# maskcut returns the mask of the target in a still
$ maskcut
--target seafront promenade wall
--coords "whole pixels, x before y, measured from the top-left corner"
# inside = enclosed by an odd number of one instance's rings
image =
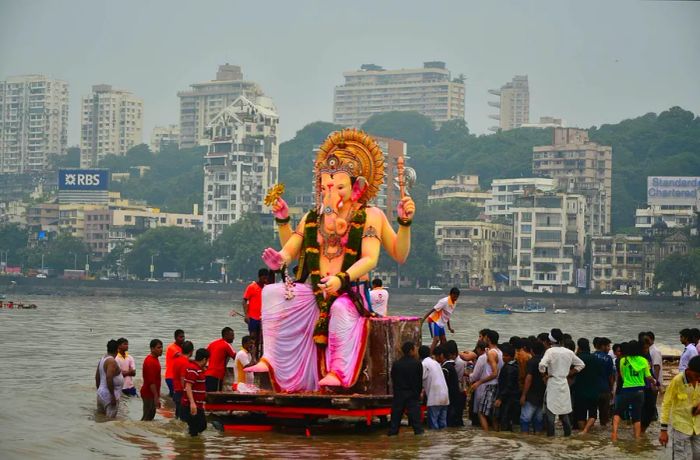
[[[9,298],[31,295],[87,296],[158,297],[163,297],[211,300],[237,300],[241,298],[245,285],[240,283],[228,284],[213,284],[166,281],[155,282],[137,281],[97,280],[89,281],[52,278],[45,279],[0,277],[0,292]],[[484,292],[463,290],[459,302],[460,307],[479,308],[507,305],[514,307],[519,305],[529,298],[541,303],[549,310],[553,310],[553,306],[562,309],[584,309],[630,311],[655,311],[700,312],[700,301],[691,298],[643,296],[581,295],[555,294],[533,294],[520,291],[502,292]],[[447,292],[421,289],[390,289],[390,306],[405,306],[429,308]]]

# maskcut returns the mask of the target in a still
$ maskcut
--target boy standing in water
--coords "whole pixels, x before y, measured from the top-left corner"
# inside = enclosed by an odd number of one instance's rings
[[[255,345],[255,341],[253,337],[249,336],[243,336],[241,344],[241,349],[236,354],[234,362],[234,383],[237,384],[241,383],[254,385],[254,377],[253,373],[245,372],[244,368],[253,364],[252,352]]]
[[[163,351],[163,345],[161,340],[157,339],[153,339],[150,343],[150,353],[144,360],[142,372],[143,374],[143,385],[141,389],[141,396],[143,403],[143,412],[142,421],[149,421],[154,419],[156,412],[156,408],[160,406],[161,374],[161,367],[159,359]]]
[[[194,349],[192,341],[185,341],[182,345],[182,353],[178,354],[174,359],[173,368],[173,387],[174,391],[173,400],[175,404],[175,415],[176,419],[182,419],[182,413],[181,402],[184,389],[183,379]]]
[[[450,324],[450,319],[456,307],[456,303],[460,294],[459,288],[453,287],[447,297],[440,299],[434,307],[424,315],[421,322],[421,326],[426,319],[428,319],[429,329],[432,338],[431,353],[438,344],[443,345],[446,343],[446,339],[445,326],[452,334],[454,331]]]
[[[174,394],[173,383],[173,369],[174,359],[177,354],[182,352],[181,347],[185,340],[185,332],[181,329],[174,330],[174,342],[168,345],[166,350],[165,365],[165,380],[168,387],[170,397],[172,398]]]
[[[181,411],[184,421],[188,424],[189,434],[194,437],[205,430],[207,424],[204,409],[204,404],[206,397],[206,386],[204,372],[206,366],[209,358],[209,350],[201,348],[196,351],[194,360],[188,367],[184,379],[185,389],[182,398],[182,406]]]
[[[136,374],[136,370],[134,358],[128,354],[129,344],[127,338],[120,338],[117,340],[118,348],[118,352],[116,358],[115,358],[121,369],[124,380],[124,385],[122,389],[123,395],[130,396],[136,396],[136,389],[133,383],[133,378]]]

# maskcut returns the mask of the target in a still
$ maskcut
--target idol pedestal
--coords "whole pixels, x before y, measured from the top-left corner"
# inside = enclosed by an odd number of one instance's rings
[[[393,362],[401,358],[403,354],[401,348],[404,342],[409,341],[413,342],[417,348],[421,343],[420,317],[409,317],[390,316],[368,318],[369,333],[362,366],[356,384],[350,388],[346,389],[332,388],[334,392],[342,394],[347,393],[374,395],[392,395],[392,385],[390,373]]]

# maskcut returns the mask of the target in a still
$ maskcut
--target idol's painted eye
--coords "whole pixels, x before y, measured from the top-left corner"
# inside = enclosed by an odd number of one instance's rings
[[[326,206],[323,211],[326,214],[331,214],[332,212],[332,208],[330,206]]]

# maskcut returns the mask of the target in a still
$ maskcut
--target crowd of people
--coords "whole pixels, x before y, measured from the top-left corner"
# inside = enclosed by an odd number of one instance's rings
[[[655,345],[655,334],[650,331],[639,332],[637,339],[618,344],[605,337],[575,339],[558,329],[527,337],[510,337],[507,342],[500,342],[499,332],[489,329],[480,330],[475,350],[459,352],[456,342],[445,340],[445,332],[460,292],[455,289],[426,314],[434,340],[431,346],[416,347],[412,342],[403,343],[403,356],[393,364],[391,372],[394,394],[389,435],[398,434],[402,413],[406,412],[415,434],[424,432],[419,418],[421,402],[427,405],[427,427],[434,429],[463,425],[465,409],[471,424],[485,430],[513,431],[518,426],[521,433],[555,435],[559,420],[564,436],[571,436],[573,429],[587,434],[596,423],[610,431],[611,440],[617,441],[622,419],[631,421],[634,438],[640,438],[653,421],[661,420],[659,442],[667,445],[669,424],[672,428],[675,458],[700,458],[700,332],[697,328],[681,330],[679,334],[684,350],[679,362],[678,373],[666,387],[660,417],[657,411],[657,395],[665,388],[661,353]]]
[[[652,422],[661,419],[660,443],[667,444],[669,420],[673,429],[674,449],[678,457],[700,454],[700,332],[697,328],[681,330],[679,336],[684,349],[679,361],[678,374],[668,385],[663,402],[661,417],[657,412],[657,395],[665,388],[661,353],[655,345],[655,334],[650,331],[640,332],[635,340],[618,344],[605,337],[575,339],[558,329],[527,337],[513,337],[501,343],[499,333],[491,329],[480,330],[474,350],[460,352],[457,343],[446,338],[446,330],[455,333],[450,323],[460,292],[454,288],[424,315],[433,339],[430,346],[417,347],[411,342],[403,343],[402,356],[392,365],[393,401],[389,435],[398,434],[401,418],[405,411],[415,434],[424,432],[420,417],[421,403],[427,405],[427,423],[430,430],[464,426],[464,410],[471,424],[485,430],[513,431],[518,426],[521,433],[555,435],[558,418],[564,436],[571,436],[573,429],[587,434],[597,422],[602,428],[611,425],[611,439],[617,441],[622,419],[631,421],[635,438],[640,438]],[[175,417],[187,423],[192,437],[206,429],[204,403],[207,392],[222,391],[229,367],[235,385],[252,384],[252,374],[243,370],[260,358],[256,351],[262,349],[261,312],[262,288],[270,282],[270,273],[262,268],[257,279],[249,285],[243,297],[244,318],[250,334],[243,338],[238,352],[233,348],[234,332],[229,326],[222,329],[221,338],[197,350],[181,328],[175,331],[165,355],[165,383],[175,408]],[[129,340],[121,338],[107,342],[107,354],[100,360],[96,373],[97,400],[98,410],[111,418],[116,417],[121,396],[135,397],[136,364],[129,352]],[[154,339],[150,343],[150,354],[143,360],[140,396],[143,402],[143,421],[153,420],[160,404],[162,340]],[[388,294],[379,280],[375,280],[371,294],[379,309],[385,315]]]
[[[163,353],[163,342],[159,339],[150,340],[150,351],[143,361],[141,368],[142,384],[138,393],[133,379],[137,374],[135,359],[129,353],[129,341],[124,338],[107,341],[107,352],[100,360],[96,370],[97,410],[108,418],[116,418],[119,412],[121,397],[141,397],[143,408],[142,421],[152,421],[165,395],[161,395],[162,374],[168,391],[167,397],[172,400],[175,418],[187,423],[190,435],[195,436],[206,429],[206,420],[204,412],[204,404],[207,392],[221,391],[225,386],[224,382],[228,373],[232,375],[234,385],[251,383],[251,375],[243,370],[252,363],[255,339],[248,335],[243,337],[240,350],[236,351],[233,346],[234,332],[230,327],[224,327],[221,332],[221,338],[213,341],[205,348],[196,349],[193,343],[185,338],[185,332],[180,329],[174,330],[173,341],[166,348],[164,375],[160,359]]]

